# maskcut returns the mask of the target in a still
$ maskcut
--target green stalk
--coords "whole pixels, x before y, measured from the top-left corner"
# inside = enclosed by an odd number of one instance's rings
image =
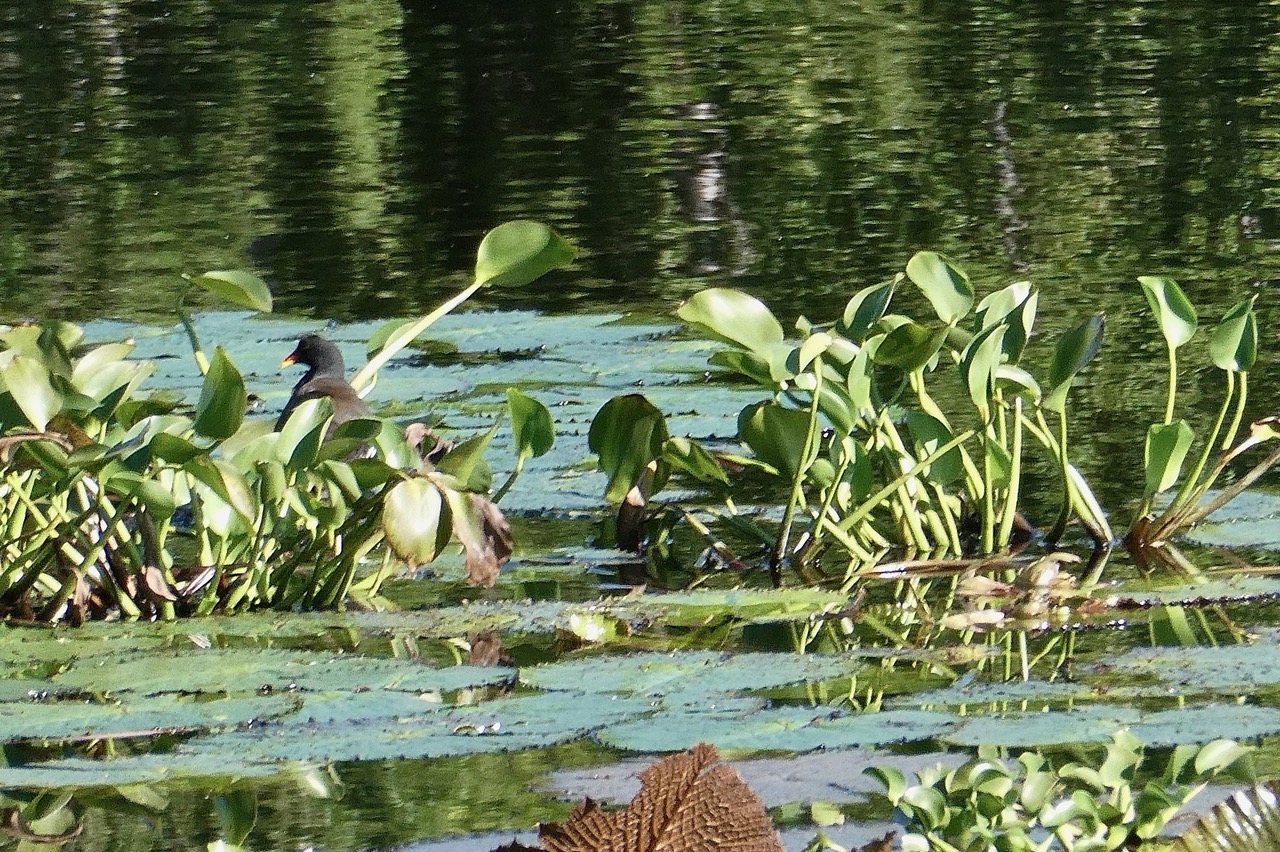
[[[1167,425],[1172,423],[1174,413],[1177,387],[1177,377],[1178,373],[1177,366],[1176,348],[1171,345],[1168,346],[1169,376],[1169,384],[1164,422]]]
[[[1067,426],[1064,404],[1064,410],[1059,413],[1059,431],[1057,447],[1060,472],[1063,489],[1063,502],[1057,519],[1047,538],[1052,543],[1059,541],[1065,532],[1066,526],[1070,518],[1073,504],[1071,493],[1071,487],[1068,469],[1067,438]]]
[[[1020,395],[1014,398],[1014,415],[1012,427],[1011,471],[1009,486],[1001,519],[997,542],[1000,549],[1008,548],[1017,512],[1020,495],[1020,482],[1023,432],[1022,427],[1022,412],[1023,400]]]
[[[820,357],[813,361],[815,382],[809,412],[808,429],[803,447],[802,456],[798,461],[792,484],[791,491],[776,542],[769,561],[770,578],[775,588],[780,585],[780,567],[789,542],[790,532],[796,509],[802,497],[805,476],[816,454],[820,432],[819,425],[819,406],[823,380],[822,361]]]
[[[210,365],[208,360],[204,353],[193,322],[189,314],[185,308],[184,301],[192,286],[189,277],[184,275],[188,282],[187,286],[179,297],[176,313],[188,337],[192,349],[193,355],[202,376],[207,375]]]
[[[1233,374],[1229,370],[1227,374],[1228,380],[1227,392],[1224,397],[1212,430],[1193,471],[1185,477],[1176,495],[1155,526],[1158,530],[1170,519],[1180,512],[1190,502],[1194,502],[1212,483],[1216,477],[1211,478],[1201,483],[1201,476],[1210,456],[1214,450],[1234,394]],[[1139,517],[1146,515],[1148,498]],[[1238,426],[1238,420],[1231,429],[1232,434]]]
[[[865,518],[887,498],[904,484],[952,449],[973,437],[976,433],[972,428],[955,437],[918,462],[910,469],[886,485],[866,500],[856,509],[844,517],[838,525],[839,529],[846,532]]]
[[[462,290],[435,310],[421,318],[417,323],[388,340],[381,350],[360,369],[351,381],[351,385],[359,392],[369,386],[377,371],[396,354],[430,326],[468,299],[482,286],[482,282],[475,282]]]
[[[1239,371],[1240,389],[1236,410],[1230,427],[1223,441],[1222,450],[1227,450],[1234,442],[1243,418],[1248,389],[1248,371]],[[1228,375],[1233,375],[1234,371]]]

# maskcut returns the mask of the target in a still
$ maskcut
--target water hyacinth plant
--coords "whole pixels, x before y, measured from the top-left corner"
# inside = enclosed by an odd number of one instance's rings
[[[751,530],[768,545],[768,566],[776,585],[785,566],[812,580],[824,577],[823,561],[842,565],[846,581],[853,581],[894,553],[906,558],[979,558],[1007,551],[1036,531],[1021,515],[1024,466],[1035,451],[1057,472],[1058,513],[1038,531],[1052,545],[1077,521],[1104,554],[1116,540],[1107,514],[1070,457],[1070,390],[1102,349],[1106,317],[1091,315],[1053,341],[1047,372],[1037,378],[1022,362],[1032,340],[1040,294],[1030,282],[1015,282],[979,300],[964,270],[941,254],[920,251],[894,278],[857,292],[835,322],[797,321],[793,338],[760,300],[739,291],[717,288],[698,292],[675,312],[693,331],[719,344],[709,364],[769,394],[740,411],[736,438],[751,454],[713,453],[693,440],[669,437],[663,414],[639,394],[614,400],[601,409],[591,428],[591,445],[610,480],[605,497],[619,503],[619,541],[638,547],[640,510],[672,471],[680,471],[726,497],[726,510],[701,513]],[[1140,281],[1169,349],[1170,387],[1165,418],[1147,434],[1145,502],[1127,538],[1142,548],[1196,521],[1251,483],[1280,457],[1268,457],[1239,486],[1208,503],[1204,498],[1213,483],[1241,453],[1277,434],[1271,419],[1259,421],[1239,444],[1249,370],[1256,359],[1257,328],[1252,298],[1232,307],[1210,338],[1212,360],[1227,376],[1226,398],[1193,468],[1182,471],[1196,434],[1185,420],[1173,420],[1177,388],[1177,351],[1196,331],[1195,310],[1173,281],[1161,277]],[[783,500],[780,522],[770,528],[737,515],[723,463],[751,467],[776,483]],[[894,311],[894,297],[907,282],[916,287],[934,315],[918,317]],[[1177,486],[1176,496],[1155,516],[1149,511],[1157,497]],[[716,539],[695,513],[683,512],[696,528]]]
[[[324,398],[303,403],[277,433],[266,420],[245,421],[247,391],[243,377],[223,346],[207,357],[187,316],[179,307],[204,384],[193,412],[161,394],[145,394],[142,386],[153,365],[129,359],[131,342],[84,346],[82,330],[62,322],[0,329],[0,432],[0,611],[23,618],[78,622],[88,617],[170,618],[182,613],[228,612],[257,606],[327,608],[374,595],[395,563],[427,564],[454,538],[465,548],[470,581],[490,585],[510,549],[501,515],[488,498],[482,455],[492,433],[456,446],[433,465],[393,422],[369,416],[342,423],[326,441],[331,412]],[[574,250],[550,229],[533,222],[512,222],[491,231],[480,245],[474,283],[433,313],[390,333],[356,379],[357,387],[369,385],[377,369],[432,323],[483,286],[528,281],[570,261]],[[244,273],[212,272],[188,281],[245,308],[270,311],[270,293],[259,279]],[[527,396],[510,407],[521,456],[546,452],[548,413]],[[372,446],[373,458],[356,458],[353,449]]]

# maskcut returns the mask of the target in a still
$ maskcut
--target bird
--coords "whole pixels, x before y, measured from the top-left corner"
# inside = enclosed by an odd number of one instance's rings
[[[316,334],[307,334],[300,338],[295,348],[281,363],[281,370],[299,363],[309,368],[294,387],[290,397],[274,426],[275,431],[281,430],[296,407],[308,400],[328,397],[334,413],[328,431],[330,435],[337,426],[350,420],[371,416],[371,410],[345,378],[345,364],[340,351],[334,343]]]

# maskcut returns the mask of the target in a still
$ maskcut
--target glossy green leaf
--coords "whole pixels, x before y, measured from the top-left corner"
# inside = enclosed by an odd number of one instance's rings
[[[40,359],[17,353],[0,367],[0,377],[24,416],[35,429],[43,431],[51,420],[62,409],[63,395],[54,388],[49,371]]]
[[[475,283],[493,286],[517,286],[531,282],[552,270],[568,266],[576,256],[576,249],[549,227],[541,223],[524,220],[516,220],[502,224],[487,233],[478,248],[475,275]]]
[[[514,388],[507,388],[508,408],[516,454],[525,458],[536,458],[545,455],[553,447],[555,439],[555,425],[549,409],[539,401]]]
[[[451,535],[451,523],[450,510],[438,487],[426,478],[411,478],[395,484],[386,496],[382,514],[382,525],[388,541],[397,557],[414,566],[432,562],[447,544]]]
[[[914,409],[907,413],[906,422],[918,458],[924,458],[948,442],[954,437],[949,429],[933,416]],[[964,473],[963,463],[959,447],[955,447],[930,464],[924,474],[930,480],[940,485],[947,485],[959,479]]]
[[[1211,359],[1216,366],[1223,370],[1246,371],[1251,370],[1257,359],[1258,335],[1256,315],[1253,307],[1257,297],[1253,296],[1234,305],[1210,334],[1209,343]]]
[[[899,272],[894,278],[876,285],[863,289],[853,296],[847,304],[842,317],[843,330],[850,339],[859,342],[863,341],[867,334],[886,312],[897,284],[906,276]]]
[[[592,420],[588,435],[589,448],[597,455],[598,466],[609,478],[605,496],[609,502],[620,502],[635,483],[641,472],[650,462],[660,457],[668,435],[665,416],[642,395],[631,394],[612,399],[600,408]]]
[[[875,350],[873,356],[875,363],[895,367],[909,373],[922,369],[934,359],[947,338],[947,332],[945,328],[932,331],[925,327],[913,322],[906,322],[891,330]]]
[[[1243,746],[1232,739],[1217,739],[1204,746],[1196,755],[1194,759],[1194,769],[1197,775],[1216,774],[1230,767],[1242,759],[1254,750],[1249,747]]]
[[[242,271],[211,271],[190,279],[193,283],[214,294],[236,305],[262,312],[271,312],[273,305],[270,290],[262,280],[253,274]]]
[[[1037,311],[1038,293],[1029,282],[1024,281],[1012,284],[1001,290],[987,296],[980,302],[977,309],[983,329],[1003,322],[1007,327],[1003,342],[1003,349],[1009,363],[1016,363],[1021,357],[1033,329]]]
[[[974,293],[967,275],[945,256],[932,251],[921,251],[912,257],[906,267],[907,276],[920,288],[941,320],[948,325],[955,324],[969,312],[974,302]]]
[[[745,408],[739,416],[738,427],[739,438],[755,453],[757,458],[791,479],[811,461],[803,456],[810,419],[808,411],[785,408],[775,402],[767,401]]]
[[[1175,349],[1183,345],[1191,339],[1197,327],[1197,314],[1194,307],[1176,282],[1170,278],[1149,276],[1141,276],[1138,280],[1153,314],[1169,348]]]
[[[180,436],[167,432],[159,432],[153,436],[149,445],[152,456],[156,459],[178,465],[182,465],[205,452],[190,441]]]
[[[1170,424],[1152,424],[1148,430],[1144,450],[1144,463],[1147,495],[1159,493],[1178,483],[1184,461],[1194,439],[1194,433],[1185,420],[1180,419]]]
[[[995,375],[1004,355],[1004,338],[1009,326],[999,324],[987,327],[974,338],[962,354],[960,362],[960,371],[968,389],[971,401],[982,411],[987,410],[995,387]]]
[[[712,288],[698,292],[676,310],[678,317],[709,336],[762,356],[784,339],[782,327],[766,306],[758,299],[736,290],[721,288]]]
[[[1096,314],[1065,333],[1059,339],[1049,371],[1049,391],[1044,400],[1044,407],[1051,411],[1063,412],[1067,394],[1076,375],[1091,362],[1101,348],[1105,327],[1105,315]]]
[[[247,393],[242,376],[223,348],[217,346],[206,374],[197,406],[193,427],[200,435],[217,440],[223,440],[234,434],[243,422],[247,404]]]
[[[699,443],[688,438],[672,437],[663,445],[662,458],[669,464],[683,471],[701,482],[729,485],[729,478],[714,456]]]

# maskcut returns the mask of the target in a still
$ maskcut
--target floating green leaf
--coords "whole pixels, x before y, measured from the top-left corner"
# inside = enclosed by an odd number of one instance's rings
[[[1210,334],[1209,345],[1211,358],[1216,366],[1223,370],[1246,371],[1251,370],[1257,358],[1258,334],[1256,315],[1253,307],[1257,297],[1255,295],[1234,305]]]
[[[1149,427],[1144,449],[1144,463],[1147,495],[1159,493],[1178,483],[1182,466],[1195,435],[1185,420],[1180,419],[1170,424],[1153,424]]]
[[[611,502],[620,502],[638,479],[642,470],[652,461],[659,458],[668,436],[664,414],[642,395],[632,394],[613,398],[600,409],[592,420],[588,435],[589,448],[597,455],[599,467],[609,478],[605,497]]]

